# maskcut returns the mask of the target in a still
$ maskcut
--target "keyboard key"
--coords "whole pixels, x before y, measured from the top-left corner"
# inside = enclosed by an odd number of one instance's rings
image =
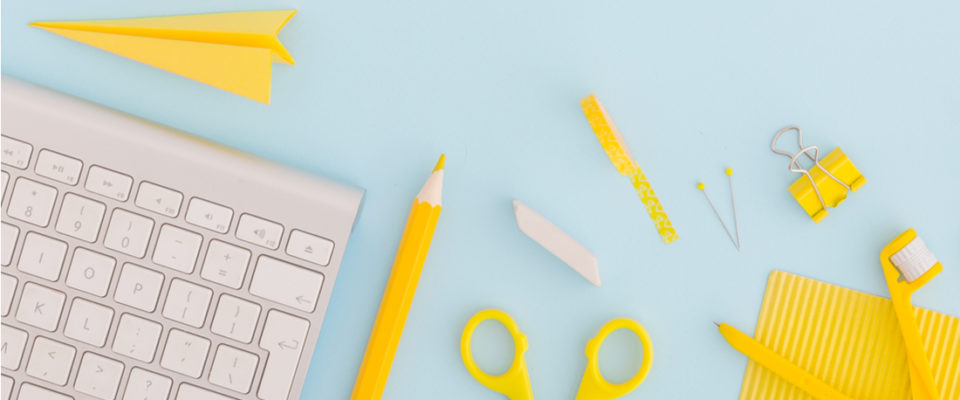
[[[64,303],[66,298],[65,294],[28,281],[24,286],[20,297],[20,301],[16,316],[17,320],[29,325],[52,332],[56,330]]]
[[[24,169],[28,166],[30,157],[32,152],[32,146],[28,144],[15,139],[10,138],[6,136],[2,136],[0,139],[0,148],[2,148],[2,155],[0,159],[2,163],[20,169]]]
[[[0,287],[0,295],[2,295],[2,312],[2,316],[7,316],[13,301],[16,288],[18,282],[18,278],[3,273],[2,278],[2,287]]]
[[[197,387],[183,382],[179,387],[176,398],[176,400],[234,400],[236,399],[221,394]]]
[[[0,198],[1,198],[5,195],[6,191],[6,187],[9,180],[10,176],[6,171],[0,171]]]
[[[148,182],[141,182],[138,191],[135,202],[136,206],[172,218],[178,216],[183,196],[180,192],[170,189]]]
[[[42,227],[46,227],[49,223],[50,217],[57,195],[57,190],[53,187],[24,178],[18,178],[15,183],[12,196],[9,202],[7,213],[10,217],[35,225]]]
[[[66,284],[70,287],[101,297],[105,296],[110,285],[116,262],[114,258],[79,247],[74,250],[74,253],[66,280]]]
[[[185,218],[188,223],[202,227],[220,233],[225,233],[228,231],[233,214],[233,209],[195,197],[190,200]]]
[[[106,208],[104,204],[72,193],[68,193],[64,196],[56,226],[56,231],[69,236],[92,243],[96,242],[104,216]]]
[[[162,326],[158,323],[128,314],[123,314],[121,316],[112,348],[115,353],[127,356],[148,363],[153,360],[160,337]]]
[[[333,252],[334,243],[327,239],[313,235],[297,230],[293,230],[290,234],[286,249],[287,254],[305,261],[324,266],[328,265]]]
[[[261,309],[260,305],[225,294],[222,294],[220,298],[211,326],[211,331],[216,334],[244,343],[250,343],[258,321]]]
[[[75,348],[66,344],[42,337],[36,337],[26,369],[27,375],[55,384],[63,386],[66,382],[71,370],[76,352]]]
[[[25,238],[18,264],[19,270],[42,278],[51,281],[58,281],[67,249],[67,244],[61,241],[57,240],[32,232],[28,232]]]
[[[211,369],[209,377],[209,381],[216,385],[244,394],[249,392],[259,360],[258,356],[226,345],[219,345]]]
[[[39,152],[37,161],[34,169],[37,174],[57,181],[71,185],[75,185],[78,181],[82,168],[82,163],[80,160],[70,157],[45,149]]]
[[[4,369],[17,370],[20,366],[21,361],[28,337],[28,334],[24,331],[13,327],[3,323],[0,327],[0,340],[2,340],[2,351],[0,351],[0,364]]]
[[[122,202],[128,199],[133,180],[130,176],[97,166],[91,166],[88,172],[85,185],[85,189],[91,192]]]
[[[19,399],[26,400],[72,400],[74,398],[54,391],[36,386],[30,383],[22,383],[19,394]]]
[[[0,392],[3,392],[0,395],[0,399],[5,400],[10,400],[13,387],[14,383],[13,379],[8,376],[4,375],[0,379]]]
[[[176,321],[198,328],[203,325],[212,295],[212,290],[188,282],[180,279],[174,279],[171,283],[164,306],[163,312],[163,316],[169,319]]]
[[[120,382],[124,367],[123,363],[89,352],[85,352],[82,358],[74,386],[77,391],[94,397],[103,400],[113,400],[117,392]]]
[[[210,346],[210,341],[204,338],[197,336],[175,329],[171,329],[168,335],[163,355],[160,364],[163,368],[195,378],[200,378]]]
[[[2,265],[5,266],[10,265],[18,238],[19,231],[20,231],[18,227],[5,223],[0,223],[2,226],[2,231],[0,231],[0,253],[2,253]]]
[[[250,293],[263,298],[273,301],[307,312],[313,312],[317,302],[323,280],[323,275],[304,268],[265,256],[260,256],[257,263],[250,287]]]
[[[188,274],[193,272],[194,268],[202,241],[202,237],[198,234],[168,224],[164,224],[161,228],[152,259],[154,263],[174,269]]]
[[[142,258],[145,254],[148,243],[151,236],[154,223],[152,219],[120,209],[114,209],[104,241],[104,246],[110,249],[118,251],[135,257]]]
[[[170,378],[138,368],[133,368],[128,378],[124,395],[122,400],[167,400],[173,382]]]
[[[216,240],[211,240],[208,246],[200,276],[207,280],[236,289],[240,288],[244,279],[251,254],[248,250]]]
[[[283,228],[280,224],[253,216],[249,214],[242,214],[239,220],[236,235],[238,239],[260,246],[270,249],[277,249],[283,232]]]
[[[164,279],[164,275],[158,272],[130,263],[125,263],[120,275],[114,297],[117,302],[131,306],[147,312],[153,312],[156,306]]]
[[[287,399],[299,361],[309,327],[309,321],[272,309],[267,315],[265,325],[260,339],[259,346],[269,352],[258,391],[258,398],[266,400],[283,400]]]
[[[74,298],[67,320],[64,330],[64,336],[95,346],[101,347],[105,344],[114,313],[113,309],[99,304],[88,301],[82,298]]]

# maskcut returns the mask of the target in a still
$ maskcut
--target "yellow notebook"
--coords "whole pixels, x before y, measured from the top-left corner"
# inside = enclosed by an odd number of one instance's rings
[[[773,271],[769,278],[755,334],[757,340],[847,395],[858,400],[911,400],[908,363],[892,303],[887,299],[780,271]],[[931,360],[934,376],[943,400],[960,400],[960,318],[916,307],[917,318],[926,351]],[[751,360],[747,366],[740,396],[740,400],[816,400],[804,392]]]

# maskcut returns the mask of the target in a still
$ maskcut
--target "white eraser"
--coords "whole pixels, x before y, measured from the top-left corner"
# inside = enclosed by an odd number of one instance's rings
[[[513,206],[518,226],[521,231],[572,268],[590,282],[599,287],[601,283],[597,258],[593,253],[543,216],[518,200],[513,200]]]

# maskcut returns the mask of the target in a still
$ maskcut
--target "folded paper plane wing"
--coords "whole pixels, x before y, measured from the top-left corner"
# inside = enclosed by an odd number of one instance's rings
[[[294,65],[294,59],[275,36],[292,17],[297,10],[273,10],[125,19],[45,22],[36,22],[31,25],[86,44],[205,83],[224,90],[268,104],[270,100],[271,70],[273,61]]]

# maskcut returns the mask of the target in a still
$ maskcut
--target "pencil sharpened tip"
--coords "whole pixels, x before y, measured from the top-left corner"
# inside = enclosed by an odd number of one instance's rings
[[[721,325],[720,323],[714,321],[713,323],[719,328]]]
[[[433,171],[438,171],[444,169],[445,159],[445,154],[441,154],[441,155]]]

